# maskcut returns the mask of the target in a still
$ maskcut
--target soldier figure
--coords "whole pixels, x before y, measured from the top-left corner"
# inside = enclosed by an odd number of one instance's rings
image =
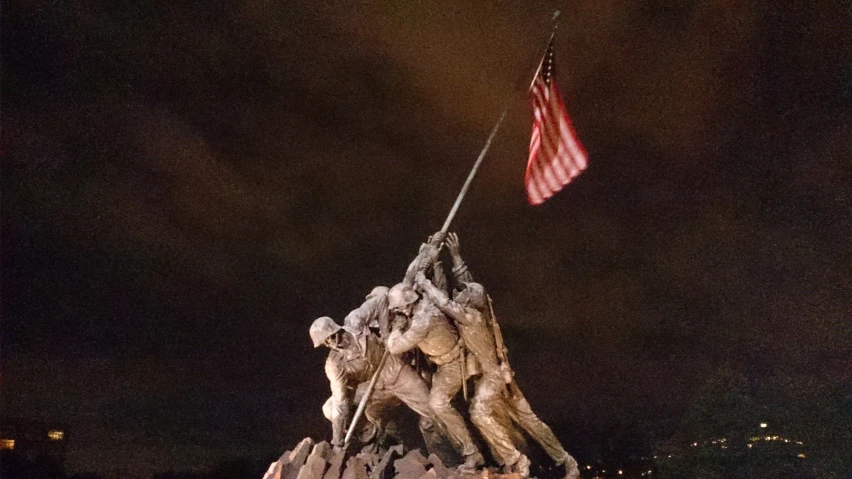
[[[489,330],[484,331],[478,330],[489,323],[494,325],[489,299],[483,286],[475,282],[460,254],[460,244],[456,233],[450,233],[446,241],[453,263],[453,273],[458,287],[454,294],[454,302],[437,298],[439,306],[453,308],[453,319],[461,319],[458,324],[464,338],[477,358],[482,363],[480,356],[488,356],[487,362],[491,361],[490,356],[496,357],[496,349],[493,339],[494,332]],[[502,377],[509,386],[509,393],[504,395],[505,403],[508,407],[508,412],[513,421],[524,429],[548,454],[555,462],[557,466],[564,467],[568,478],[579,478],[579,471],[576,461],[562,446],[551,430],[533,411],[514,380],[506,362],[499,366],[503,371]],[[484,355],[473,348],[478,345],[485,349],[490,349],[490,353]],[[490,340],[481,339],[488,335]]]
[[[470,403],[470,417],[490,447],[494,456],[507,473],[514,472],[524,477],[529,477],[530,460],[517,449],[510,436],[507,406],[504,401],[506,394],[505,380],[497,356],[493,336],[482,314],[475,308],[461,305],[468,302],[468,290],[461,291],[454,302],[420,272],[416,277],[416,284],[426,297],[455,322],[466,347],[473,355],[481,371],[480,375],[475,384],[475,391]],[[470,285],[468,289],[479,285]]]
[[[432,385],[429,394],[429,406],[435,418],[443,424],[452,440],[460,447],[464,462],[458,469],[465,471],[471,471],[484,464],[484,460],[473,440],[462,417],[451,405],[451,401],[461,388],[464,380],[462,357],[463,351],[458,333],[446,317],[435,305],[419,296],[408,282],[404,281],[392,287],[388,294],[390,312],[396,315],[393,324],[393,329],[387,341],[387,347],[392,355],[399,355],[418,347],[437,368],[432,377]],[[426,244],[408,272],[424,267],[424,258],[433,257],[431,250],[438,251],[433,245]]]
[[[367,330],[360,331],[340,326],[328,317],[320,317],[310,326],[310,334],[314,347],[327,346],[330,350],[325,366],[325,371],[330,383],[332,394],[323,407],[324,416],[332,422],[333,437],[331,444],[337,448],[344,446],[345,430],[349,421],[355,392],[359,385],[370,380],[380,362],[385,350],[384,346],[378,338]],[[374,390],[365,410],[365,416],[375,430],[374,436],[380,437],[384,432],[383,413],[397,398],[420,416],[420,428],[428,445],[430,441],[428,432],[433,428],[433,415],[429,406],[429,390],[423,379],[408,365],[395,356],[389,355],[379,376]]]
[[[349,328],[360,332],[374,330],[380,330],[383,339],[387,338],[390,328],[390,316],[388,306],[388,294],[389,288],[385,286],[375,286],[366,297],[362,305],[350,312],[344,319],[344,328]]]

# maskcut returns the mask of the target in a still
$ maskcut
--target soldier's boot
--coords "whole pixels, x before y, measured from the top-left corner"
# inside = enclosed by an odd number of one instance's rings
[[[564,467],[565,473],[564,479],[580,479],[580,473],[578,465],[576,461],[570,454],[566,453],[564,457],[559,461],[555,464],[559,467]]]
[[[459,471],[465,473],[472,473],[476,471],[476,469],[484,465],[484,458],[480,452],[477,451],[473,453],[466,456],[464,463],[457,467]]]
[[[531,462],[527,456],[521,453],[518,460],[513,464],[507,467],[507,472],[518,474],[521,478],[528,478],[530,474],[530,470]]]

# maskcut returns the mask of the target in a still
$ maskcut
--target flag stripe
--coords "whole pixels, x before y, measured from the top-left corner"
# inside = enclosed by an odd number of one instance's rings
[[[558,87],[554,82],[553,86],[555,94],[554,96],[558,103],[558,107],[562,113],[560,124],[563,130],[562,135],[565,138],[572,151],[573,158],[578,161],[578,166],[584,169],[586,165],[586,152],[579,143],[572,123],[568,115],[562,99],[562,95],[559,91]]]
[[[560,92],[553,76],[554,66],[553,41],[550,42],[539,73],[530,89],[530,98],[534,118],[529,150],[529,157],[525,175],[525,184],[529,202],[533,204],[540,204],[553,195],[570,182],[587,167],[587,153],[577,138],[573,125],[568,115]]]
[[[528,166],[527,170],[526,183],[528,195],[530,199],[534,198],[539,202],[543,201],[544,192],[542,192],[540,186],[542,183],[539,179],[540,177],[537,163],[533,161]],[[538,154],[538,148],[536,148],[535,153],[536,157]]]
[[[573,135],[567,124],[567,117],[564,113],[564,106],[559,102],[551,102],[547,107],[548,117],[555,117],[547,131],[549,138],[554,142],[558,142],[559,145],[565,146],[570,153],[566,158],[567,164],[573,167],[575,164],[574,160],[582,155],[578,149]]]
[[[557,188],[567,183],[571,178],[567,173],[565,166],[569,166],[571,159],[565,153],[563,143],[558,140],[563,136],[560,118],[555,121],[549,123],[546,131],[544,144],[548,147],[544,158],[552,158],[548,163],[558,171],[565,172],[564,177],[562,182]],[[563,161],[568,161],[568,164],[563,164]]]

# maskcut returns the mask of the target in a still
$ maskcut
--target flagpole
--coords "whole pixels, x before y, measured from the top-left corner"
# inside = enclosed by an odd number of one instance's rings
[[[532,89],[536,79],[539,75],[544,61],[544,56],[547,52],[547,48],[550,44],[550,42],[554,39],[556,27],[554,23],[553,31],[545,47],[544,51],[541,56],[541,60],[539,62],[535,73],[533,76],[529,86],[528,91]]]
[[[508,102],[497,122],[494,126],[486,142],[468,176],[441,229],[441,233],[447,233],[450,225],[456,214],[458,209],[468,190],[494,138],[510,108],[511,102]],[[556,29],[558,25],[557,20],[561,13],[561,10],[556,10],[551,18],[552,28],[552,32],[545,46],[544,53],[541,54],[541,59],[532,78],[528,91],[530,90],[541,70],[546,52],[548,47],[555,36]]]
[[[440,230],[442,234],[446,234],[456,214],[478,171],[481,164],[508,112],[511,105],[511,96],[498,120],[492,129],[482,149]],[[373,391],[378,378],[389,355],[390,351],[386,349],[352,418],[344,440],[344,450],[346,449],[354,433],[356,426],[366,407],[368,401]],[[545,47],[545,51],[550,42],[555,37],[556,20],[560,13],[558,9],[552,17],[553,31]],[[539,63],[533,78],[533,83],[540,72],[544,59],[542,54],[542,59]],[[516,83],[516,88],[520,88]]]
[[[529,86],[528,91],[532,89],[536,78],[538,77],[542,67],[544,60],[544,56],[547,52],[547,48],[555,37],[556,30],[558,26],[558,19],[561,13],[561,10],[556,10],[553,15],[551,19],[552,27],[552,32],[545,46],[543,53],[540,55],[541,59],[538,64],[535,74],[533,76]]]
[[[450,225],[456,214],[459,208],[461,203],[470,187],[475,176],[495,136],[507,114],[511,105],[509,102],[505,107],[497,122],[492,129],[488,138],[469,174],[450,211],[441,229],[441,233],[447,233]]]

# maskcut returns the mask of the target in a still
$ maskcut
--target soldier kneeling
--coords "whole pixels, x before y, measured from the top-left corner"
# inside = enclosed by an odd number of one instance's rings
[[[345,431],[349,423],[353,406],[361,398],[356,396],[359,386],[368,383],[378,367],[385,350],[384,346],[378,338],[369,331],[354,331],[347,327],[342,327],[328,317],[320,317],[311,325],[310,332],[314,347],[324,345],[330,349],[325,365],[326,374],[329,380],[332,394],[323,407],[323,413],[332,423],[332,445],[338,449],[344,445]],[[388,425],[388,410],[400,401],[420,416],[419,426],[428,447],[434,439],[434,423],[429,406],[429,391],[423,379],[397,356],[389,355],[378,377],[375,388],[365,408],[365,416],[369,424],[359,431],[359,438],[364,442],[378,441],[382,440]],[[362,392],[366,386],[360,386]]]

